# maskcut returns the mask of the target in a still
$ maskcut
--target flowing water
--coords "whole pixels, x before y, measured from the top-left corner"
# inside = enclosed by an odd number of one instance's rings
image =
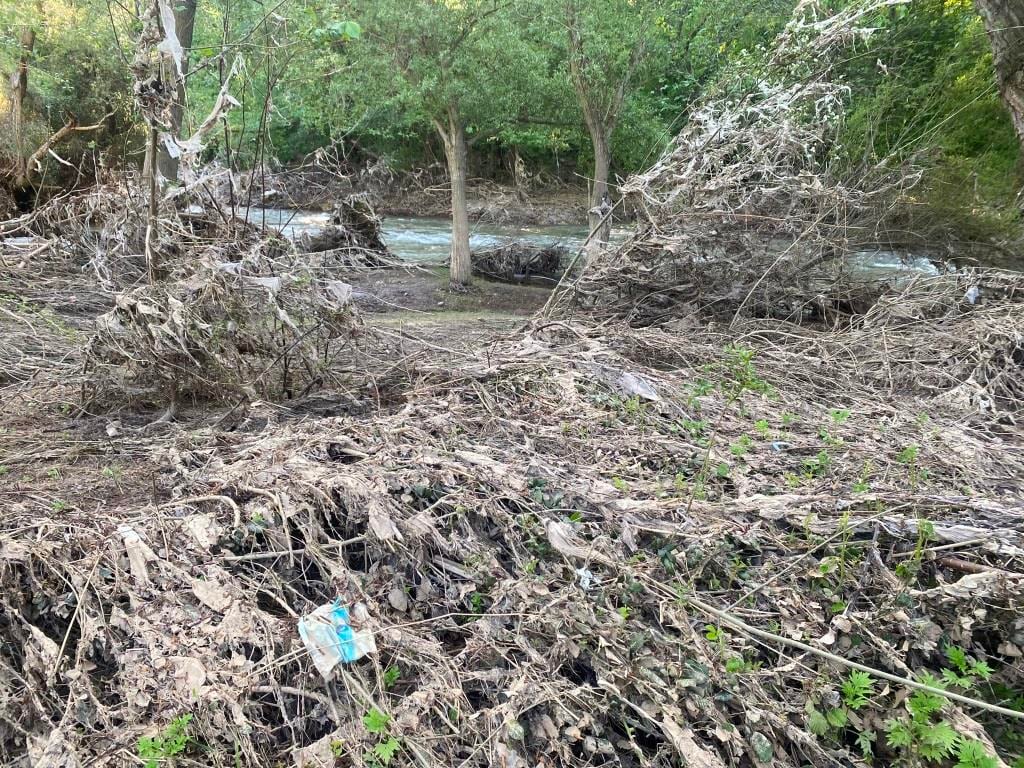
[[[448,219],[415,217],[389,217],[383,219],[384,240],[393,253],[403,260],[416,263],[443,263],[448,257],[451,239],[451,225]],[[471,227],[471,245],[473,249],[492,247],[512,242],[519,242],[540,246],[561,245],[573,250],[582,245],[587,235],[587,226],[563,225],[512,225],[478,224]],[[909,272],[936,274],[937,270],[931,261],[923,257],[910,257],[889,251],[879,250],[855,253],[849,258],[854,270],[859,276],[883,278]],[[291,238],[321,230],[328,224],[329,214],[325,212],[254,207],[249,209],[248,220],[256,224],[264,223]],[[615,228],[612,234],[612,242],[625,240],[629,233],[629,228]]]
[[[449,219],[417,217],[388,217],[383,219],[383,233],[386,244],[396,256],[407,261],[419,263],[443,263],[449,255],[451,238],[451,224]],[[520,242],[540,246],[561,245],[573,250],[583,244],[588,233],[586,226],[564,225],[508,225],[479,224],[471,226],[471,249],[494,247],[512,242]],[[265,223],[291,238],[320,231],[328,224],[329,214],[322,212],[253,207],[249,211],[249,221],[256,224]],[[612,235],[613,241],[625,239],[628,233],[627,229],[615,229]]]

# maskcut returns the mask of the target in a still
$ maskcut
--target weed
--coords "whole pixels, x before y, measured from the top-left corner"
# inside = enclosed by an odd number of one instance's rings
[[[193,716],[189,713],[175,718],[157,737],[143,737],[139,739],[137,752],[139,758],[145,762],[145,768],[157,768],[161,763],[172,759],[184,751],[188,742],[188,728]]]
[[[929,691],[917,690],[906,699],[907,716],[887,720],[885,724],[888,746],[901,750],[911,759],[942,760],[951,754],[958,741],[957,733],[947,721],[935,719],[941,712],[946,700],[940,695]],[[944,689],[946,684],[928,673],[920,675],[920,682],[932,688]]]
[[[896,575],[907,582],[911,581],[919,571],[923,556],[923,552],[926,545],[934,536],[934,525],[925,518],[917,518],[918,535],[914,551],[909,559],[898,564],[895,569]]]
[[[770,432],[769,422],[764,419],[759,419],[754,424],[754,428],[759,437],[763,439],[768,439]]]
[[[868,673],[854,669],[842,685],[843,701],[848,708],[858,710],[867,705],[869,698],[874,692],[874,682]]]
[[[831,461],[827,450],[823,449],[815,456],[804,460],[803,465],[805,473],[809,478],[821,477],[827,474],[831,467]]]
[[[791,426],[798,420],[796,416],[788,412],[783,412],[781,419],[783,426],[787,428]]]
[[[732,454],[737,457],[741,457],[747,453],[754,444],[752,439],[748,435],[743,435],[734,443],[730,445],[729,449]]]
[[[957,744],[955,755],[957,759],[954,768],[997,768],[999,764],[997,759],[988,753],[983,743],[976,740],[960,739]]]
[[[470,596],[470,602],[473,614],[483,614],[484,604],[484,595],[476,590]]]
[[[897,457],[897,461],[908,466],[916,463],[919,455],[920,447],[914,443],[903,448]]]
[[[562,492],[547,489],[547,481],[543,478],[535,477],[529,479],[528,484],[531,499],[542,505],[548,509],[556,509],[562,506],[564,495]]]
[[[51,507],[52,511],[57,513],[65,511],[69,509],[70,505],[65,501],[61,499],[54,499],[51,503]]]
[[[631,612],[629,606],[620,606],[617,610],[617,612],[621,618],[625,621],[629,619]]]
[[[392,688],[401,679],[401,668],[397,665],[391,665],[386,668],[383,674],[383,680],[385,688],[388,689]]]
[[[368,764],[376,766],[388,766],[401,746],[400,741],[394,736],[389,734],[390,716],[376,708],[372,708],[363,716],[362,721],[367,732],[378,737],[377,742],[370,751],[366,752],[363,757]]]
[[[621,477],[616,476],[612,478],[612,485],[619,491],[624,493],[629,491],[629,486]]]
[[[829,414],[834,424],[839,425],[845,424],[849,419],[851,415],[850,411],[846,409],[831,409]]]
[[[725,668],[727,673],[732,674],[737,674],[755,671],[760,667],[760,662],[752,662],[741,656],[735,656],[730,658],[726,661]]]
[[[56,480],[61,480],[61,474],[59,468],[55,467],[51,467],[47,472],[47,476],[51,479]]]
[[[945,652],[947,658],[954,668],[943,668],[942,673],[942,680],[949,685],[966,689],[974,686],[978,680],[988,681],[992,674],[992,668],[983,660],[977,660],[967,655],[963,648],[951,645],[946,647]]]

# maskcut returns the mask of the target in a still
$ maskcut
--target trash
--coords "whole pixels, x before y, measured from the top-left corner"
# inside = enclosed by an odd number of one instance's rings
[[[636,374],[628,372],[623,372],[616,382],[616,387],[620,393],[626,396],[635,396],[648,401],[659,402],[661,398],[653,385],[644,378]]]
[[[588,590],[593,584],[599,582],[599,581],[589,569],[580,567],[575,570],[578,577],[580,587],[584,590]]]
[[[310,653],[313,663],[324,678],[329,680],[335,668],[341,663],[351,663],[377,650],[374,636],[371,631],[359,627],[368,617],[365,606],[358,602],[353,608],[353,617],[338,598],[332,603],[319,606],[312,614],[302,617],[298,626],[299,635]]]

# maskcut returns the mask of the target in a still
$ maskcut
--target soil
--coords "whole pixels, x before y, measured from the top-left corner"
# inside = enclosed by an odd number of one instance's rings
[[[410,267],[361,273],[349,279],[354,289],[356,302],[360,309],[370,314],[391,313],[445,313],[453,323],[472,322],[462,315],[469,313],[474,316],[482,313],[502,316],[523,317],[531,315],[542,307],[550,292],[550,288],[545,286],[507,283],[478,278],[464,291],[452,291],[449,287],[447,267],[414,268]]]

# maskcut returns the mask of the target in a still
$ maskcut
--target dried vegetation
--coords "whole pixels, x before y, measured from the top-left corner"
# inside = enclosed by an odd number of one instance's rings
[[[175,765],[766,766],[909,764],[1001,766],[1023,752],[1024,436],[1024,277],[1009,272],[969,271],[874,287],[863,310],[828,299],[827,323],[804,324],[805,313],[761,311],[791,300],[803,306],[820,292],[795,292],[777,269],[762,280],[730,253],[756,255],[747,230],[719,230],[729,268],[707,270],[688,248],[714,237],[658,192],[667,174],[708,180],[679,148],[633,189],[658,203],[644,232],[575,283],[584,304],[620,283],[622,301],[570,312],[566,292],[552,303],[564,312],[468,349],[425,338],[386,352],[381,328],[349,339],[351,316],[335,314],[333,271],[247,230],[230,242],[160,236],[184,245],[167,287],[98,291],[76,315],[65,300],[98,275],[88,243],[98,227],[5,250],[3,322],[12,340],[3,371],[0,493],[7,504],[0,535],[0,761],[9,766],[112,766],[173,759]],[[296,632],[299,618],[337,599],[375,640],[377,651],[322,678]],[[128,381],[188,393],[177,419],[151,423],[130,408],[80,394],[97,381],[98,348],[118,353]],[[254,400],[262,364],[286,350],[297,377],[290,400]],[[775,197],[754,176],[732,179],[785,217],[805,199],[786,160]],[[101,250],[118,274],[143,274],[136,238],[134,247]],[[683,271],[696,289],[671,289],[652,315],[651,286]],[[730,295],[729,329],[714,318]],[[230,408],[209,402],[228,384]]]

